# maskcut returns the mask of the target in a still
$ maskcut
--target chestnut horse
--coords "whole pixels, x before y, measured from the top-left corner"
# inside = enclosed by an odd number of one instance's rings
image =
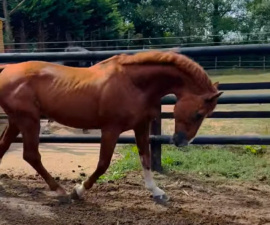
[[[78,61],[73,62],[67,61],[69,62],[63,61],[65,62],[57,62],[57,64],[66,65],[64,66],[81,67],[86,67],[92,65],[92,62],[88,62],[82,61],[76,62]],[[69,46],[64,49],[65,52],[90,52],[87,49],[79,46]],[[47,124],[46,124],[42,133],[43,134],[51,134],[51,124],[55,121],[52,119],[48,119]],[[83,133],[85,134],[90,132],[86,129],[83,129]]]
[[[0,160],[21,131],[23,142],[23,157],[43,178],[51,189],[60,195],[68,196],[63,187],[58,184],[44,167],[41,161],[41,156],[38,149],[39,143],[40,117],[44,115],[64,125],[81,129],[101,129],[102,135],[99,161],[96,170],[80,185],[76,185],[70,195],[71,199],[81,198],[87,189],[90,189],[100,176],[104,174],[109,166],[118,139],[121,133],[128,130],[134,130],[140,158],[144,174],[145,186],[153,195],[154,199],[167,200],[165,192],[156,185],[152,176],[150,167],[149,132],[151,121],[159,116],[160,99],[167,94],[175,94],[177,101],[174,109],[175,125],[175,131],[172,140],[176,146],[186,145],[195,136],[205,117],[212,113],[216,106],[218,97],[223,93],[217,90],[218,83],[212,84],[207,74],[200,65],[183,55],[172,52],[149,51],[130,55],[117,55],[88,68],[78,68],[65,66],[47,62],[32,61],[3,66],[0,70],[4,70],[0,75],[0,105],[8,116],[8,125],[2,135],[0,143]]]

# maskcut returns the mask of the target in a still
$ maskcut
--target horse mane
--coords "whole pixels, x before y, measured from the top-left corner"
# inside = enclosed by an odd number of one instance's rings
[[[158,64],[171,64],[177,67],[181,71],[185,73],[191,79],[205,88],[209,88],[210,91],[216,91],[213,87],[212,83],[202,66],[197,63],[191,59],[184,55],[180,54],[170,51],[165,52],[159,51],[153,50],[155,51],[144,52],[140,52],[133,55],[129,55],[123,54],[114,56],[99,63],[106,63],[112,60],[116,60],[120,65],[143,64],[149,63]]]

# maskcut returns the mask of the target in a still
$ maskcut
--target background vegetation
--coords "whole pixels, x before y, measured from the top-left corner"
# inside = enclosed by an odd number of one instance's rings
[[[180,45],[189,46],[206,44],[211,45],[219,45],[223,43],[249,43],[268,42],[270,33],[270,2],[266,0],[7,0],[1,0],[0,17],[6,18],[5,27],[5,40],[8,45],[9,49],[27,49],[31,48],[57,50],[66,47],[67,43],[53,43],[58,41],[67,42],[71,45],[75,41],[81,41],[80,46],[84,45],[90,49],[113,48],[145,48],[158,46],[165,47]],[[54,42],[50,44],[39,43],[39,45],[19,44],[15,45],[12,43],[25,43],[28,42]],[[111,41],[114,39],[125,39],[123,40]],[[95,41],[100,39],[109,41]]]

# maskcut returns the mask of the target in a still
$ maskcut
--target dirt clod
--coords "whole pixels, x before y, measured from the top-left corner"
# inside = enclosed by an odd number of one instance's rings
[[[8,179],[10,177],[6,174],[0,174],[0,179]]]
[[[258,178],[259,181],[263,181],[267,180],[267,177],[266,176],[262,176]]]

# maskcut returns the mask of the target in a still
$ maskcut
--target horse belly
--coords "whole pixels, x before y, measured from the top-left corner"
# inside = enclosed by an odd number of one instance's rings
[[[53,120],[64,125],[76,128],[85,129],[96,129],[99,127],[98,108],[97,102],[88,97],[88,99],[82,96],[78,95],[60,95],[56,96],[50,96],[52,97],[50,101],[47,99],[40,102],[41,109],[41,113]]]

